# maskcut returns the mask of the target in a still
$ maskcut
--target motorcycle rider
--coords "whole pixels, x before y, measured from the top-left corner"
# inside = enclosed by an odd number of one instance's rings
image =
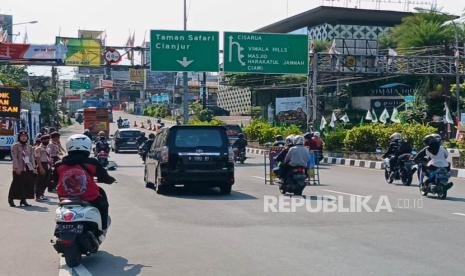
[[[137,139],[137,145],[140,146],[147,140],[149,139],[146,136],[145,132],[141,132],[140,136]]]
[[[115,181],[100,164],[97,159],[89,157],[92,149],[92,142],[87,136],[80,134],[75,134],[68,138],[66,145],[66,149],[68,153],[63,159],[55,164],[55,182],[58,183],[57,188],[57,193],[60,199],[68,197],[78,197],[82,200],[86,201],[99,210],[102,218],[102,229],[107,229],[108,219],[108,209],[109,205],[105,191],[94,182],[94,176],[96,176],[99,182],[111,184]]]
[[[450,164],[447,160],[448,156],[448,152],[441,144],[441,136],[437,134],[431,134],[424,137],[423,142],[426,147],[421,150],[416,156],[414,160],[417,163],[421,163],[425,158],[428,159],[424,172],[427,178],[424,182],[419,184],[425,187],[429,184],[430,178],[431,173],[440,168],[447,168],[447,171],[450,171]],[[448,190],[453,186],[453,182],[449,182],[447,188]]]
[[[98,142],[96,143],[95,152],[96,156],[99,152],[103,151],[107,153],[111,152],[110,151],[110,147],[107,141],[106,137],[105,132],[101,131],[98,134]]]
[[[275,138],[275,142],[273,144],[274,147],[283,147],[285,146],[285,142],[283,136],[281,135],[277,135]]]
[[[285,146],[283,150],[276,156],[275,160],[278,165],[278,167],[274,169],[282,182],[285,179],[286,175],[287,167],[284,161],[288,152],[294,145],[294,140],[295,136],[294,135],[290,135],[286,137],[285,142]]]
[[[122,128],[122,126],[123,120],[121,116],[120,115],[117,121],[117,124],[118,128]]]
[[[93,137],[92,134],[89,129],[85,129],[84,133],[83,134],[87,136],[91,141],[93,141]]]
[[[245,152],[248,144],[247,140],[244,138],[244,134],[243,133],[239,133],[238,136],[238,140],[235,141],[232,146],[233,149],[238,149],[236,150],[235,151],[235,155],[237,155],[242,152]]]
[[[304,146],[305,140],[304,136],[299,135],[295,137],[294,141],[294,145],[289,151],[286,156],[284,160],[285,164],[291,169],[286,171],[292,171],[292,169],[298,167],[302,167],[306,168],[309,160],[311,159],[310,154],[308,149]]]
[[[389,163],[390,161],[390,167],[392,172],[396,167],[396,166],[401,164],[397,161],[403,162],[402,161],[406,156],[411,154],[412,150],[412,146],[408,140],[402,138],[401,134],[396,132],[397,133],[394,133],[390,136],[391,142],[389,146],[388,150],[384,155],[383,153],[383,158],[390,158]]]

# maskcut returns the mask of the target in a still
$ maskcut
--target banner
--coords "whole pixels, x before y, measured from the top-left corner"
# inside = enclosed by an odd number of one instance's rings
[[[97,67],[101,66],[101,53],[102,55],[101,46],[101,41],[93,39],[68,38],[66,37],[56,37],[56,45],[61,45],[65,46],[67,50],[65,60],[65,65],[74,66],[90,66]]]
[[[145,78],[145,70],[143,69],[136,69],[130,68],[129,71],[130,77],[130,81],[139,82],[143,82]]]
[[[302,123],[306,122],[307,118],[307,113],[306,97],[291,97],[289,98],[276,98],[276,111],[277,121],[283,123],[288,123],[293,124],[298,123]]]
[[[66,49],[64,46],[56,45],[42,45],[28,44],[6,43],[0,43],[0,57],[7,59],[22,59],[45,60],[64,60]]]
[[[155,95],[151,96],[151,99],[152,103],[158,103],[169,102],[169,95],[167,94],[163,94],[161,95]]]
[[[18,119],[20,118],[21,100],[21,93],[20,89],[14,88],[8,88],[0,87],[0,118],[13,118]]]

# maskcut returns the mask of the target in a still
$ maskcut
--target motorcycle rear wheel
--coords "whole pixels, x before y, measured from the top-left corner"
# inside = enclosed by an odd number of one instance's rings
[[[437,188],[437,193],[438,199],[443,200],[447,198],[447,190],[443,187],[438,188],[440,187]]]
[[[391,184],[393,183],[393,180],[390,175],[390,173],[385,167],[385,172],[384,174],[386,183]]]
[[[412,182],[412,175],[409,173],[407,173],[407,176],[402,176],[402,184],[406,186],[410,186]]]
[[[75,243],[70,246],[64,247],[63,253],[67,266],[71,267],[75,267],[80,265],[82,255],[78,246],[76,243]]]

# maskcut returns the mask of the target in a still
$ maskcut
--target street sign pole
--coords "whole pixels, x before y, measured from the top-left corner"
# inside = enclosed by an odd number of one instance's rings
[[[183,72],[183,122],[184,124],[188,124],[189,118],[189,110],[188,99],[189,95],[188,84],[188,74],[185,70],[185,72]],[[184,31],[188,30],[187,29],[187,8],[186,1],[188,0],[184,0]]]

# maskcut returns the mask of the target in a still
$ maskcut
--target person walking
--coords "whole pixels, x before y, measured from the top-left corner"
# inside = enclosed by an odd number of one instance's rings
[[[47,149],[50,141],[50,137],[47,133],[47,135],[41,135],[41,145],[35,149],[34,155],[35,159],[37,165],[38,175],[36,183],[35,190],[36,201],[40,202],[43,201],[47,201],[48,199],[44,194],[46,190],[50,183],[51,173],[51,165],[52,161],[50,157],[49,151]]]
[[[13,145],[11,151],[11,156],[13,163],[13,179],[9,190],[8,201],[10,207],[16,207],[14,200],[19,198],[21,207],[27,207],[31,206],[25,199],[34,199],[34,182],[35,166],[32,147],[28,144],[29,138],[28,133],[22,129],[18,134],[18,142]]]
[[[51,173],[50,182],[48,186],[48,192],[52,193],[56,191],[56,183],[54,183],[53,179],[53,165],[61,159],[63,155],[63,149],[60,143],[60,134],[56,131],[50,134],[51,140],[47,147],[47,152],[49,155],[51,159],[52,166]]]

